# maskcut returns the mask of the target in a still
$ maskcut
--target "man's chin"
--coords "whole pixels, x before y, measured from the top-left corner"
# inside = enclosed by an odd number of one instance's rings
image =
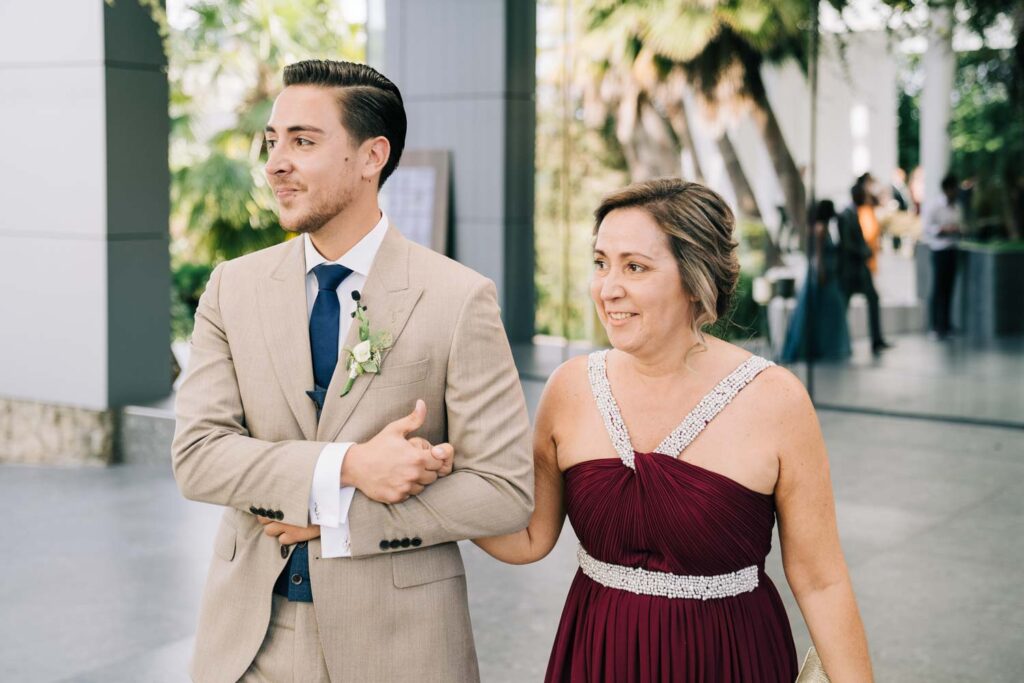
[[[292,218],[291,220],[280,216],[279,223],[286,232],[298,234],[315,233],[323,225],[323,221],[306,219],[307,220]]]

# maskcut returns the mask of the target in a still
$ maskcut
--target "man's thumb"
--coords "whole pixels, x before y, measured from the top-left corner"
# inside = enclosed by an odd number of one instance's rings
[[[424,424],[426,416],[426,403],[421,399],[417,399],[414,409],[410,414],[395,423],[403,437],[412,432],[418,429]]]

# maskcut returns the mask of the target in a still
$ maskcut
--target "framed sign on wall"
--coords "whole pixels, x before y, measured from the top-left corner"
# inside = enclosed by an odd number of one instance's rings
[[[450,164],[448,150],[405,150],[398,167],[382,188],[380,203],[392,222],[408,239],[446,255],[448,248]]]

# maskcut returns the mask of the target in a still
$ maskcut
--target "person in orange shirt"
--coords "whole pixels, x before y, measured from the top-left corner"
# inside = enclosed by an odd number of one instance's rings
[[[881,326],[881,315],[879,298],[875,289],[872,275],[867,264],[874,254],[865,238],[865,232],[860,223],[861,210],[869,201],[865,185],[858,183],[851,188],[852,204],[842,211],[838,218],[839,235],[839,284],[844,296],[844,301],[847,308],[851,296],[855,293],[861,293],[866,297],[872,353],[876,355],[892,346],[883,337]]]
[[[866,173],[857,178],[857,184],[862,186],[867,194],[865,203],[857,207],[858,220],[866,243],[872,252],[867,261],[867,266],[872,274],[877,273],[877,255],[881,246],[881,229],[875,208],[878,204],[877,194],[874,190],[874,179],[870,173]]]
[[[871,255],[868,259],[866,264],[871,273],[877,273],[877,256],[880,246],[881,231],[874,206],[870,202],[859,207],[857,211],[859,223],[863,233],[864,239],[871,251]]]

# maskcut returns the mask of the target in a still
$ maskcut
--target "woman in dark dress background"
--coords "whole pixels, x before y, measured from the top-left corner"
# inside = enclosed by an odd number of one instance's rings
[[[815,209],[810,222],[815,232],[815,252],[808,275],[801,289],[795,310],[788,327],[782,354],[782,362],[789,363],[808,358],[813,343],[813,359],[829,361],[846,360],[851,354],[850,340],[846,315],[847,308],[839,285],[838,262],[838,245],[832,235],[833,230],[838,236],[837,215],[832,200],[821,200]]]
[[[614,349],[567,361],[551,376],[539,404],[535,431],[536,509],[527,530],[475,542],[488,553],[508,563],[533,563],[548,554],[557,540],[567,513],[580,540],[580,568],[570,589],[549,662],[547,681],[634,681],[794,681],[798,668],[789,622],[778,593],[763,569],[777,514],[786,575],[825,667],[834,682],[872,680],[867,644],[837,535],[827,456],[815,413],[802,384],[788,371],[701,331],[727,311],[738,276],[732,213],[717,194],[697,184],[667,179],[635,184],[606,198],[596,213],[592,298]]]

